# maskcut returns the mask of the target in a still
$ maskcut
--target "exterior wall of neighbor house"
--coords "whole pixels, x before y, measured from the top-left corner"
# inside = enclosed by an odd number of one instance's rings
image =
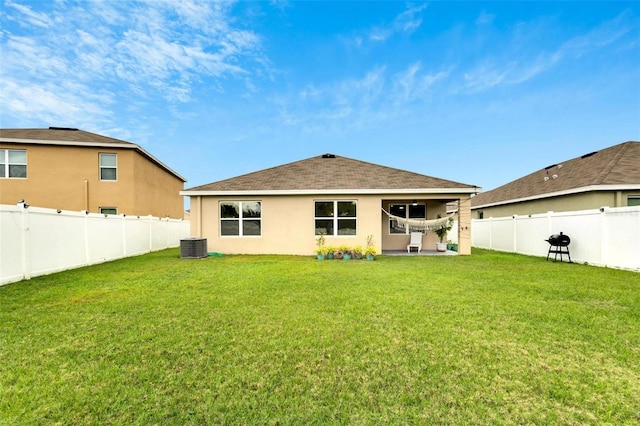
[[[604,206],[611,207],[624,207],[628,205],[627,200],[629,196],[635,195],[640,196],[640,190],[635,191],[595,191],[582,193],[521,202],[489,207],[473,209],[473,218],[480,218],[481,211],[483,218],[496,217],[502,217],[516,215],[524,215],[544,213],[551,211],[557,212],[583,210],[599,208]]]
[[[121,148],[61,146],[32,144],[10,144],[0,144],[0,149],[25,149],[27,153],[27,178],[0,178],[0,204],[14,204],[21,199],[34,206],[77,211],[86,210],[97,213],[101,207],[116,207],[118,213],[161,216],[169,215],[174,218],[183,218],[183,202],[179,192],[184,186],[181,180],[157,166],[134,150]],[[117,153],[117,181],[100,181],[99,153]]]
[[[389,220],[381,209],[384,200],[385,207],[394,200],[411,201],[392,195],[387,196],[373,195],[334,196],[288,195],[286,196],[223,196],[192,196],[190,200],[191,236],[206,238],[209,252],[215,251],[230,254],[279,254],[312,255],[316,246],[314,215],[315,201],[328,200],[353,200],[357,202],[357,230],[355,236],[326,236],[326,245],[337,246],[344,244],[351,246],[365,246],[368,235],[372,235],[377,251],[397,249],[405,250],[409,240],[409,235],[389,235]],[[219,205],[221,201],[261,201],[261,236],[253,236],[241,237],[220,235],[220,209]],[[429,218],[436,218],[438,213],[444,215],[446,202],[427,200]],[[459,254],[470,254],[470,231],[459,236]],[[431,242],[434,249],[437,238],[434,233],[428,233],[425,237],[425,249]],[[461,215],[468,231],[470,226],[469,202],[465,204],[467,214]]]
[[[134,166],[133,171],[135,178],[133,179],[134,191],[134,210],[141,213],[134,213],[138,215],[150,215],[160,217],[169,217],[177,219],[184,217],[184,203],[183,198],[179,193],[184,187],[184,182],[176,176],[167,172],[156,164],[144,156],[136,152],[134,158]]]

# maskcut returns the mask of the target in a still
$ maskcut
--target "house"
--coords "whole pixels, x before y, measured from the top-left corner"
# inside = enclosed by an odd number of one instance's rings
[[[190,197],[191,236],[207,238],[208,250],[227,253],[308,255],[313,253],[317,237],[325,233],[327,245],[365,245],[367,237],[371,235],[378,250],[406,250],[410,237],[407,229],[397,229],[383,210],[400,217],[425,220],[445,216],[447,202],[459,201],[459,254],[470,254],[470,196],[480,189],[469,185],[369,163],[332,154],[325,154],[295,162],[184,190],[181,194]],[[423,239],[423,247],[435,249],[437,238],[433,232],[427,232]]]
[[[14,204],[23,199],[30,205],[65,210],[96,212],[107,214],[148,215],[160,217],[184,218],[184,202],[179,193],[184,187],[185,179],[142,148],[136,144],[72,128],[61,128],[52,127],[36,129],[0,129],[0,204]]]
[[[611,207],[619,207],[640,205],[640,142],[629,141],[598,151],[584,154],[580,157],[556,163],[490,191],[479,194],[472,199],[472,210],[474,218],[502,217],[516,215],[526,215],[540,213],[594,209],[606,206]]]

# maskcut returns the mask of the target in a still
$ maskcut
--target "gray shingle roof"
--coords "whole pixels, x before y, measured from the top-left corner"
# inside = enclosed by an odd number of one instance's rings
[[[560,192],[564,192],[592,186],[609,185],[637,185],[640,190],[640,142],[629,141],[595,152],[586,154],[580,157],[551,165],[492,190],[478,194],[472,200],[472,207],[484,206],[507,203],[515,200]]]
[[[65,128],[51,127],[49,128],[26,128],[0,129],[0,142],[27,143],[35,143],[57,145],[90,146],[108,146],[112,145],[119,148],[134,149],[166,171],[185,182],[187,180],[181,176],[138,145],[130,142],[101,135],[73,128]]]
[[[51,128],[4,129],[0,129],[0,138],[15,139],[22,139],[57,142],[75,142],[79,144],[85,144],[89,145],[97,143],[104,144],[127,144],[134,148],[138,145],[129,142],[97,134],[77,129],[67,128],[63,128],[49,127]]]
[[[245,191],[292,191],[363,190],[373,190],[388,189],[392,190],[421,189],[446,189],[450,188],[467,189],[469,193],[475,192],[475,186],[429,176],[361,161],[344,157],[325,154],[267,169],[191,188],[185,191],[203,191],[222,192]]]

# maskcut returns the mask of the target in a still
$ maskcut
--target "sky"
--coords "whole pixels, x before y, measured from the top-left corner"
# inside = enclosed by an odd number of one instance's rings
[[[640,141],[640,1],[541,2],[259,1],[36,1],[0,0],[0,128],[72,127],[136,143],[186,179],[188,188],[328,153],[492,189],[544,167],[630,140]]]

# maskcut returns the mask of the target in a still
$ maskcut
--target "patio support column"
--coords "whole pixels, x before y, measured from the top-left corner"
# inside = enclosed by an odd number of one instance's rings
[[[471,255],[471,196],[466,196],[459,199],[458,222],[458,253],[462,255]]]

